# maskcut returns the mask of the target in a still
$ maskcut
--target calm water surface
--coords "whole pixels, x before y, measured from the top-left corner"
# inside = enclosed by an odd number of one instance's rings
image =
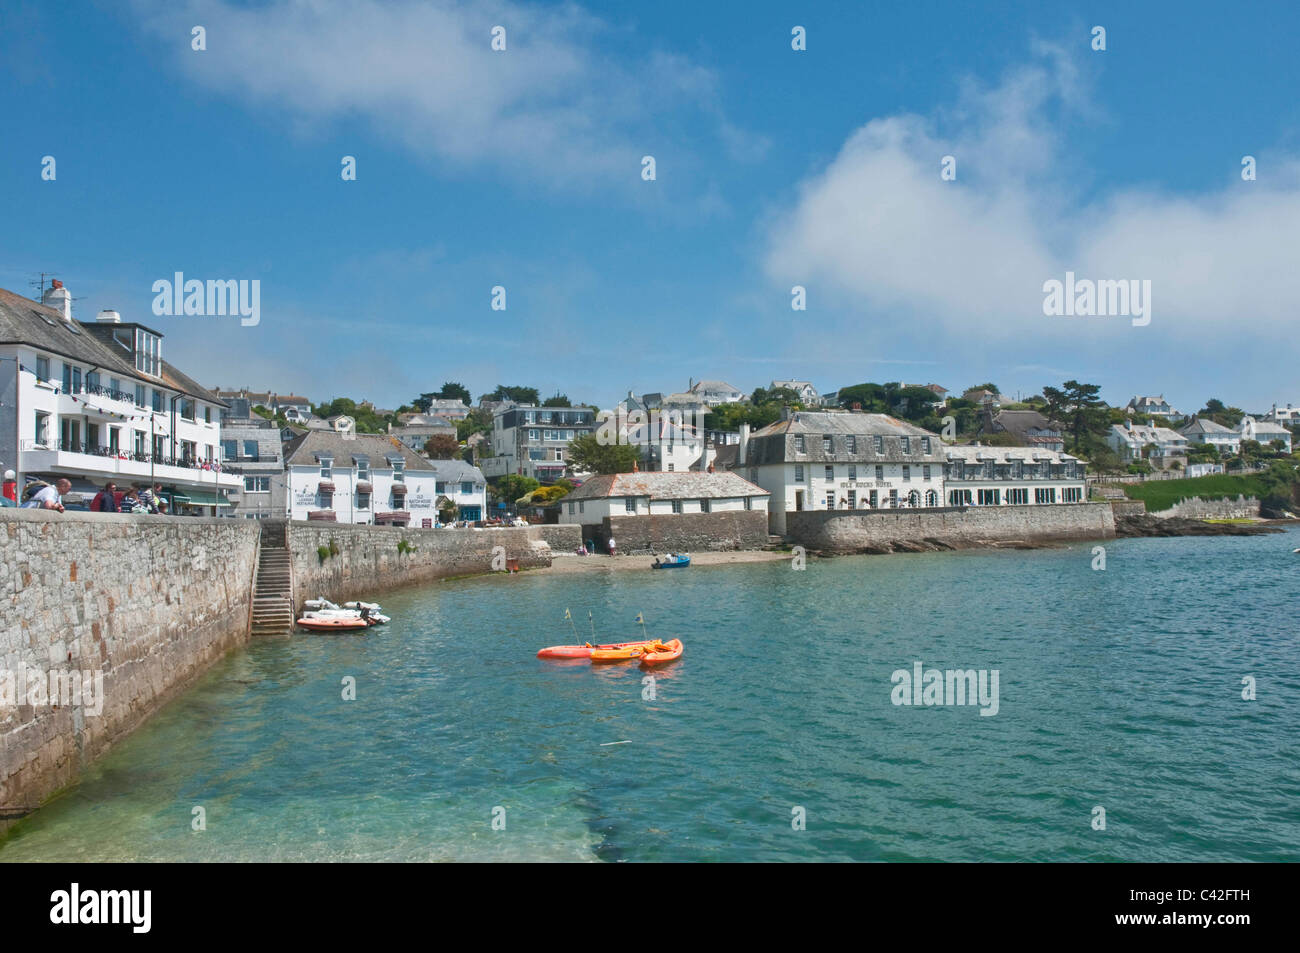
[[[1296,621],[1299,532],[1264,537],[1111,541],[1105,572],[1092,572],[1090,545],[1031,552],[982,552],[812,560],[803,573],[781,563],[692,568],[684,571],[482,578],[387,594],[382,600],[395,622],[359,637],[305,635],[238,651],[86,773],[81,784],[17,826],[0,848],[0,860],[1089,860],[1093,861],[1294,860],[1300,855],[1300,663]],[[642,611],[654,634],[684,636],[686,655],[656,675],[656,699],[645,702],[640,668],[539,661],[538,647],[573,640],[566,607],[586,639],[589,609],[602,642],[640,636],[633,618]],[[891,673],[920,660],[928,667],[1000,670],[1000,711],[982,718],[975,707],[904,707],[891,704]],[[1258,680],[1258,700],[1240,699],[1245,674]],[[1105,833],[1089,827],[1095,804],[1108,812]],[[341,700],[343,677],[356,677],[357,700]],[[207,830],[191,831],[193,807],[206,810]],[[792,829],[794,807],[806,810],[807,830]],[[491,829],[497,806],[505,809],[506,830]]]

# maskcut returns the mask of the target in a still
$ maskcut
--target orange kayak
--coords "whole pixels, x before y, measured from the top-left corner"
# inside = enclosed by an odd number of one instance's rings
[[[642,647],[652,644],[653,640],[645,641],[610,644],[595,646],[588,644],[580,646],[574,645],[563,645],[544,648],[537,653],[538,658],[590,658],[595,651],[621,650],[636,647]]]
[[[593,664],[619,662],[641,657],[645,651],[656,644],[652,641],[605,648],[592,648],[589,658]]]
[[[684,649],[683,644],[680,639],[673,639],[666,643],[658,642],[644,650],[641,656],[641,665],[650,666],[668,663],[680,658]]]

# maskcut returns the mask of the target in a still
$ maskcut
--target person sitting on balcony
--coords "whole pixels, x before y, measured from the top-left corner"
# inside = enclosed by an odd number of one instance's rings
[[[56,510],[60,512],[65,512],[61,497],[71,491],[71,483],[66,479],[59,479],[53,486],[47,485],[36,491],[22,504],[21,508],[38,508]]]
[[[119,507],[116,498],[116,485],[110,481],[93,499],[89,509],[94,512],[119,512]]]

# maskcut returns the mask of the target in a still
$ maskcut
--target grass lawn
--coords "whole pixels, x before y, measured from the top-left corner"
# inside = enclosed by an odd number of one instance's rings
[[[1239,494],[1248,497],[1264,498],[1268,492],[1263,480],[1256,474],[1237,476],[1222,474],[1213,474],[1201,477],[1154,481],[1138,484],[1128,484],[1123,487],[1129,498],[1143,500],[1149,513],[1168,509],[1180,500],[1197,496],[1203,499],[1236,499]]]

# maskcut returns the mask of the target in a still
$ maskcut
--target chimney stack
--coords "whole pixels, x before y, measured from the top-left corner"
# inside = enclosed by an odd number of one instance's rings
[[[65,322],[71,324],[72,316],[71,295],[64,286],[62,281],[58,279],[53,279],[50,288],[43,293],[42,304],[55,310],[60,311]]]
[[[739,427],[739,439],[736,462],[737,466],[744,466],[747,461],[747,450],[750,432],[750,426],[746,423],[741,423]]]

